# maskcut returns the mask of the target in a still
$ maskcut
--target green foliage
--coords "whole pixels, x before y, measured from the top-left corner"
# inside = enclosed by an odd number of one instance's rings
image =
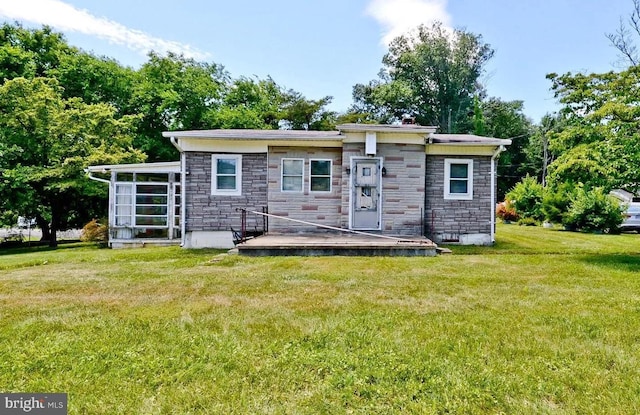
[[[473,101],[473,119],[474,129],[473,133],[476,135],[483,136],[486,134],[486,129],[485,122],[481,106],[480,101],[476,94]]]
[[[220,105],[223,89],[229,77],[220,65],[200,62],[170,53],[167,57],[151,53],[148,60],[136,74],[131,104],[134,112],[142,115],[139,121],[134,146],[147,154],[150,161],[168,161],[177,159],[177,151],[168,140],[161,138],[161,131],[201,129],[211,128],[215,111]]]
[[[69,54],[77,53],[77,49],[70,47],[66,42],[63,35],[52,31],[50,27],[44,26],[40,29],[25,29],[18,23],[13,24],[5,23],[0,28],[0,82],[5,79],[11,79],[19,77],[31,78],[48,76],[48,71],[58,66],[61,58]]]
[[[623,218],[622,209],[617,201],[601,188],[586,189],[584,186],[579,186],[573,199],[568,212],[564,219],[563,224],[570,229],[585,231],[589,232],[598,231],[606,232],[615,231],[622,222]]]
[[[526,176],[507,193],[506,198],[513,206],[521,219],[530,218],[537,221],[543,220],[544,216],[542,212],[543,190],[542,186],[534,177]]]
[[[565,121],[562,115],[557,114],[546,114],[542,119],[539,125],[534,126],[533,134],[529,137],[529,140],[524,149],[524,152],[530,173],[539,178],[542,183],[546,185],[547,179],[548,167],[559,155],[551,150],[549,146],[549,142],[555,134],[559,134],[564,129]]]
[[[539,221],[531,217],[527,217],[519,220],[518,223],[519,226],[537,226],[539,225]]]
[[[60,55],[59,64],[47,71],[47,76],[56,79],[63,88],[62,96],[67,99],[75,97],[80,98],[87,104],[108,104],[115,107],[119,116],[127,114],[133,115],[136,111],[130,107],[135,80],[135,71],[130,68],[121,66],[117,61],[104,57],[97,57],[85,52],[76,52]]]
[[[561,112],[565,125],[562,131],[551,135],[549,142],[551,150],[560,155],[551,165],[549,171],[549,183],[583,183],[588,187],[604,187],[606,191],[615,188],[627,188],[634,192],[640,191],[640,148],[637,144],[640,139],[640,68],[635,66],[623,71],[589,75],[569,73],[561,76],[550,73],[547,77],[552,81],[555,94],[564,106]]]
[[[327,96],[319,100],[309,100],[305,98],[299,93],[293,91],[289,91],[286,96],[286,100],[282,115],[282,119],[287,129],[298,130],[331,130],[335,128],[335,124],[336,114],[323,109],[331,102],[332,97]]]
[[[529,165],[524,150],[533,131],[532,122],[524,115],[524,106],[522,101],[506,101],[492,97],[481,103],[485,134],[491,137],[507,139],[511,139],[512,144],[506,147],[506,151],[500,154],[497,167],[498,177],[498,200],[503,199],[507,191],[512,188],[526,175],[534,172]]]
[[[213,125],[217,128],[242,128],[265,129],[278,129],[282,110],[285,100],[285,95],[280,87],[270,78],[263,80],[256,80],[249,78],[242,77],[237,79],[226,89],[220,109],[214,115]]]
[[[414,116],[419,124],[438,126],[441,132],[467,132],[473,129],[472,119],[468,114],[473,112],[473,97],[483,92],[478,81],[484,70],[484,66],[494,53],[488,44],[483,43],[482,37],[462,30],[455,30],[451,33],[437,22],[431,27],[420,25],[415,33],[397,37],[391,42],[388,52],[383,59],[383,68],[380,72],[380,79],[370,81],[367,85],[359,84],[353,88],[354,105],[351,112],[366,114],[370,114],[372,118],[384,123],[400,120],[406,114]]]
[[[51,243],[55,245],[55,230],[80,225],[96,214],[96,206],[103,205],[105,187],[88,180],[83,171],[88,165],[141,161],[145,157],[139,152],[131,149],[134,117],[115,118],[115,108],[105,104],[87,105],[77,98],[63,99],[62,90],[55,80],[44,78],[17,78],[5,82],[0,88],[0,187],[4,196],[0,202],[0,210],[15,210],[23,216],[36,218],[40,227],[48,228],[47,222],[51,223],[52,231]]]
[[[543,198],[541,210],[546,221],[553,223],[563,223],[566,215],[571,204],[572,199],[575,197],[575,186],[568,184],[563,184],[554,188],[549,186],[545,188]]]

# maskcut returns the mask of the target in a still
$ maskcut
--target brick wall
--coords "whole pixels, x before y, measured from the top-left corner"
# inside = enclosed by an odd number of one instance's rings
[[[186,198],[185,202],[186,214],[186,231],[227,231],[233,228],[238,231],[241,226],[241,213],[236,211],[239,206],[249,210],[262,211],[263,207],[267,206],[267,154],[242,154],[242,196],[220,196],[211,194],[212,184],[212,153],[204,152],[186,152],[186,159]],[[263,229],[262,216],[247,214],[247,230]]]
[[[491,234],[491,158],[478,156],[457,158],[473,158],[473,200],[444,200],[444,159],[455,159],[455,156],[427,156],[426,172],[427,182],[426,186],[425,225],[427,236],[437,242],[458,242],[460,235],[469,234]]]
[[[273,147],[269,149],[268,164],[269,179],[268,188],[268,199],[269,213],[289,218],[336,227],[340,227],[341,212],[342,166],[342,152],[340,148],[310,148],[288,147]],[[281,192],[281,160],[284,158],[304,159],[303,192]],[[311,192],[309,188],[310,159],[332,159],[332,177],[331,192]],[[323,230],[315,226],[303,224],[276,218],[269,218],[269,232],[311,232]]]

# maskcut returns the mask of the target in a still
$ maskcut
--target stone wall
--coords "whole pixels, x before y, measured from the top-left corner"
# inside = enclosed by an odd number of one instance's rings
[[[273,147],[269,149],[268,164],[269,179],[268,188],[268,199],[269,213],[288,218],[335,227],[340,227],[341,212],[342,166],[342,152],[340,148],[325,148]],[[281,160],[284,158],[304,159],[303,192],[281,192]],[[332,159],[332,175],[331,192],[312,192],[309,185],[310,159]],[[328,231],[314,226],[277,218],[269,218],[269,232],[303,232]]]
[[[382,233],[398,235],[422,235],[424,207],[425,175],[425,150],[424,145],[378,143],[376,157],[382,157],[382,166],[386,169],[386,174],[382,179]],[[364,143],[345,143],[343,151],[343,173],[350,165],[351,157],[364,157]],[[342,192],[342,209],[343,213],[341,223],[344,228],[349,228],[349,215],[350,191],[349,176],[343,181]]]
[[[262,211],[263,207],[267,207],[267,154],[242,154],[242,194],[238,196],[220,196],[211,194],[212,186],[212,153],[204,152],[186,152],[186,159],[186,198],[185,202],[186,212],[186,231],[218,231],[241,230],[241,212],[235,210],[240,207],[249,210]],[[247,230],[263,230],[263,216],[252,214],[247,214]]]
[[[350,178],[348,171],[351,156],[364,157],[364,145],[360,143],[345,143],[343,148],[321,148],[277,147],[269,149],[269,154],[242,154],[242,196],[215,196],[211,194],[212,174],[212,154],[205,152],[186,152],[186,159],[186,231],[228,231],[232,228],[239,230],[241,225],[241,214],[236,208],[261,211],[266,205],[272,214],[325,225],[349,228]],[[394,144],[378,143],[376,157],[381,157],[387,174],[382,178],[382,233],[400,235],[426,235],[436,242],[459,242],[464,235],[489,235],[491,231],[491,158],[475,156],[473,170],[473,200],[444,200],[444,160],[455,156],[425,156],[424,146],[411,144]],[[303,192],[281,192],[281,158],[300,158],[305,160]],[[332,192],[309,192],[309,163],[310,159],[332,159]],[[316,227],[278,219],[269,219],[269,231],[274,232],[300,232],[325,231]],[[263,219],[260,215],[247,214],[247,230],[263,230]]]
[[[492,203],[491,196],[491,158],[479,156],[468,157],[442,156],[427,156],[426,174],[427,182],[426,186],[425,227],[427,236],[435,242],[460,242],[465,235],[491,235],[491,207]],[[445,159],[465,158],[473,158],[473,200],[444,200],[444,163]]]

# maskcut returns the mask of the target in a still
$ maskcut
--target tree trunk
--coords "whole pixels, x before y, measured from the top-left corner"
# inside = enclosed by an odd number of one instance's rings
[[[41,215],[36,215],[36,218],[35,216],[37,226],[41,229],[42,233],[41,241],[48,241],[51,239],[51,235],[50,231],[49,224]]]

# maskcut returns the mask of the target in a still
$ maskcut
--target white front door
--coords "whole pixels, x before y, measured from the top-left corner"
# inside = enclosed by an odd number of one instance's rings
[[[351,212],[351,229],[374,230],[381,230],[381,160],[369,158],[358,158],[351,161],[351,171],[352,189],[350,206]]]

